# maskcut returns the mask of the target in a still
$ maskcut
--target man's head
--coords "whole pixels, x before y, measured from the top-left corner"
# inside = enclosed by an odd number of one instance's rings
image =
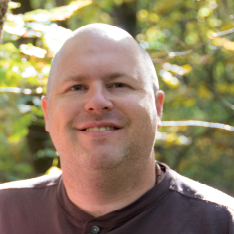
[[[62,166],[72,162],[81,166],[98,170],[114,168],[124,164],[141,163],[151,157],[157,128],[159,128],[163,101],[163,93],[159,91],[157,77],[150,57],[126,31],[116,27],[100,24],[94,24],[77,29],[65,43],[55,57],[53,61],[47,89],[47,96],[41,100],[45,116],[46,130],[49,131],[56,148],[61,156]]]
[[[103,24],[93,24],[81,27],[74,31],[70,38],[66,42],[62,49],[54,56],[49,77],[47,87],[47,98],[49,95],[52,81],[57,80],[52,78],[54,74],[57,69],[56,64],[57,66],[57,61],[60,57],[60,55],[64,49],[67,50],[67,47],[72,49],[73,44],[71,43],[72,39],[76,38],[83,39],[83,45],[86,39],[86,36],[91,36],[92,35],[97,38],[110,39],[110,41],[116,41],[120,46],[126,44],[125,46],[127,47],[129,42],[130,46],[134,47],[134,51],[139,52],[140,58],[141,56],[143,62],[142,66],[146,77],[150,77],[152,81],[153,88],[156,94],[159,89],[158,79],[151,59],[149,54],[135,41],[129,33],[122,29],[117,27]]]

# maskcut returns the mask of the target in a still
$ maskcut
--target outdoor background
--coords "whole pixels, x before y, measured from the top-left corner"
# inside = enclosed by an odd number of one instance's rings
[[[161,88],[166,95],[163,118],[163,126],[158,134],[155,149],[156,159],[167,164],[176,171],[197,181],[208,184],[234,196],[234,126],[234,47],[234,0],[206,0],[202,1],[182,0],[82,0],[75,1],[64,0],[23,0],[9,3],[9,10],[5,18],[3,38],[0,48],[0,183],[33,177],[44,174],[52,166],[60,166],[58,157],[48,134],[44,129],[44,122],[40,99],[46,90],[47,79],[50,69],[50,64],[53,56],[73,30],[83,25],[96,22],[116,25],[125,29],[150,53],[156,68]]]

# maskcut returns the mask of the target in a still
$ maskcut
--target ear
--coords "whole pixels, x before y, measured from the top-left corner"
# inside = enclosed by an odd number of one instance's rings
[[[157,129],[161,128],[162,125],[161,120],[163,107],[164,97],[164,92],[160,90],[159,90],[156,95],[155,99],[155,103],[157,111]]]
[[[44,112],[45,126],[46,131],[50,132],[49,131],[48,116],[48,98],[46,96],[42,96],[41,101],[43,112]]]

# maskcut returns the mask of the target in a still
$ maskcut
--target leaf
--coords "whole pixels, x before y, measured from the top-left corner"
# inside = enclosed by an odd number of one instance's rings
[[[20,52],[19,51],[15,46],[13,43],[9,42],[0,46],[0,51],[8,51],[12,53],[16,52]]]
[[[160,76],[161,76],[163,81],[171,87],[173,88],[177,88],[181,85],[180,84],[179,80],[175,77],[169,72],[165,70],[161,70],[160,72]]]
[[[47,170],[45,174],[46,175],[50,174],[51,175],[57,175],[61,174],[61,169],[57,167],[53,166]]]
[[[23,17],[24,21],[34,21],[38,22],[57,21],[62,21],[67,19],[71,17],[74,12],[75,11],[83,7],[91,4],[92,2],[92,0],[76,0],[78,1],[73,1],[68,5],[54,8],[50,10],[39,9],[25,13]]]
[[[77,7],[76,10],[88,5],[92,4],[92,0],[75,0],[77,1],[72,1],[68,4],[71,5],[73,5]]]
[[[18,142],[24,137],[25,137],[28,132],[27,126],[28,127],[32,121],[31,116],[31,114],[24,114],[19,120],[15,122],[12,128],[12,133],[8,138],[8,142],[14,143],[12,142]]]
[[[28,44],[21,44],[20,47],[20,51],[27,55],[34,56],[40,58],[44,58],[46,53],[47,53],[47,51],[38,47],[34,46],[30,43]]]
[[[229,40],[227,40],[223,43],[223,47],[227,50],[229,50],[234,51],[234,42]]]
[[[90,0],[78,0],[76,1],[72,1],[69,5],[55,8],[50,11],[51,15],[50,20],[53,21],[58,21],[56,20],[62,21],[67,19],[71,17],[74,12],[75,11],[79,9],[92,3],[92,1]]]
[[[10,34],[21,36],[26,32],[26,28],[24,27],[20,27],[16,26],[16,27],[7,26],[3,26],[4,31],[8,32]]]
[[[43,40],[45,44],[49,47],[50,51],[50,52],[55,53],[60,49],[62,45],[72,33],[72,31],[63,27],[52,24],[54,25],[48,26],[43,29],[45,34]]]
[[[28,12],[24,14],[23,19],[25,21],[32,21],[41,22],[45,22],[49,20],[51,15],[49,11],[47,10],[42,9],[39,9],[35,10]]]
[[[204,17],[208,17],[209,16],[211,12],[209,8],[208,7],[204,7],[200,9],[198,13],[200,16]]]
[[[11,0],[8,4],[9,9],[15,9],[21,7],[21,3],[17,2],[12,2]]]

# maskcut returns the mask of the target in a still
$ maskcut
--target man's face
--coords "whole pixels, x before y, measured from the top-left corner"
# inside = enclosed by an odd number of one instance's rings
[[[60,53],[53,79],[51,83],[49,99],[43,98],[42,103],[45,114],[46,126],[47,131],[49,131],[54,144],[61,158],[62,164],[77,164],[80,166],[94,169],[113,168],[121,164],[131,163],[135,160],[140,162],[152,156],[152,148],[154,143],[158,119],[152,83],[143,71],[141,59],[139,55],[139,51],[135,48],[131,48],[130,44],[126,46],[106,39],[99,39],[87,38],[84,40],[74,40]]]

